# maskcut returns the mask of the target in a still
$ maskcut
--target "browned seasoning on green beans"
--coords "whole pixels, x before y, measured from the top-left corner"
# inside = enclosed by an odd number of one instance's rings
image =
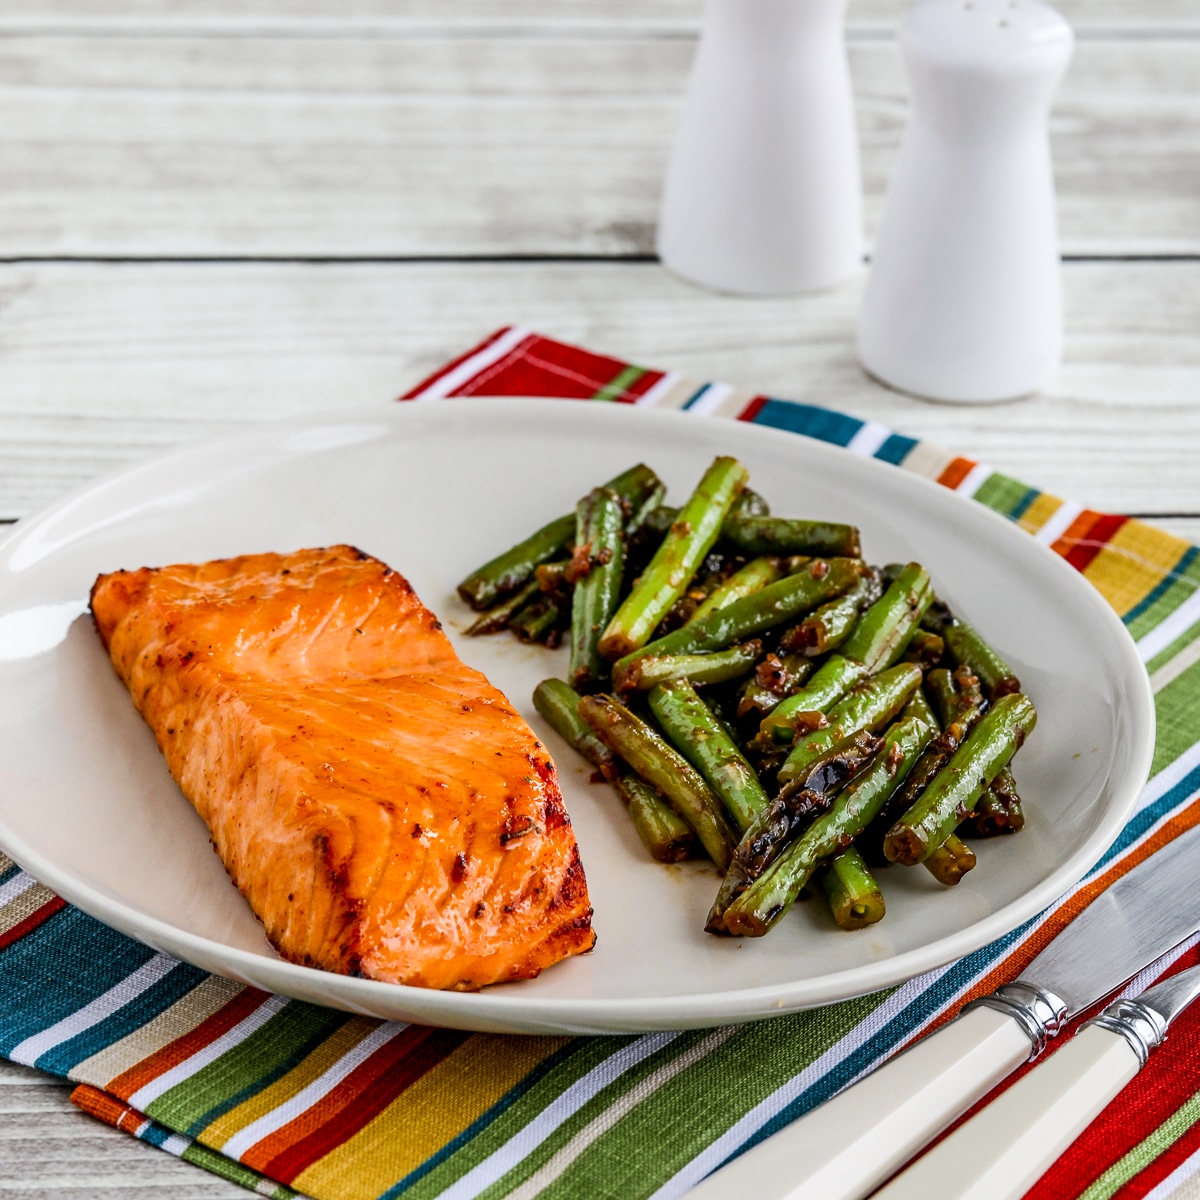
[[[542,528],[465,577],[458,592],[478,614],[469,635],[508,632],[536,647],[568,641],[570,662],[533,695],[540,717],[597,770],[592,780],[612,786],[650,858],[669,864],[700,856],[723,875],[704,927],[716,935],[759,937],[775,926],[811,881],[841,930],[859,930],[886,918],[885,894],[898,869],[917,865],[947,888],[978,867],[970,841],[1004,838],[988,855],[1018,852],[1006,843],[1025,826],[1025,807],[1013,771],[1013,758],[1036,724],[1037,712],[1005,658],[975,627],[935,595],[936,582],[919,561],[870,566],[859,530],[830,513],[776,513],[749,484],[749,471],[733,457],[717,457],[682,502],[666,503],[666,487],[650,467],[641,463],[574,498],[574,512],[561,495]]]

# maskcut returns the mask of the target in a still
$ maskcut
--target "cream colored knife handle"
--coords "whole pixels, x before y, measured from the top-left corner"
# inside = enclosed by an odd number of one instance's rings
[[[769,1138],[712,1175],[687,1195],[689,1200],[854,1200],[865,1196],[990,1089],[1030,1057],[1031,1039],[1014,1018],[982,1006],[966,1012],[826,1103]]]
[[[1002,1200],[1021,1198],[1040,1176],[1137,1073],[1142,1063],[1127,1038],[1097,1025],[1087,1025],[1076,1036],[876,1194],[878,1200]]]

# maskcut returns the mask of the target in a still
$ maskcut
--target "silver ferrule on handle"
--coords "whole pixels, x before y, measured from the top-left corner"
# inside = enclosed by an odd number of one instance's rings
[[[1144,1066],[1150,1051],[1162,1042],[1171,1023],[1177,1015],[1200,996],[1200,967],[1193,967],[1149,989],[1134,999],[1120,999],[1106,1008],[1102,1014],[1085,1024],[1098,1026],[1122,1036],[1138,1056],[1140,1065]]]
[[[1067,1017],[1067,1004],[1053,992],[1028,982],[1018,980],[1002,986],[992,993],[971,1002],[962,1009],[963,1013],[977,1007],[986,1007],[1005,1014],[1017,1022],[1030,1039],[1031,1044],[1030,1061],[1038,1057],[1044,1049],[1048,1040],[1060,1031]]]
[[[1084,1024],[1081,1029],[1094,1026],[1108,1030],[1124,1038],[1138,1057],[1139,1068],[1145,1065],[1151,1049],[1159,1045],[1165,1036],[1168,1021],[1152,1007],[1136,999],[1121,999],[1109,1006],[1100,1015]]]

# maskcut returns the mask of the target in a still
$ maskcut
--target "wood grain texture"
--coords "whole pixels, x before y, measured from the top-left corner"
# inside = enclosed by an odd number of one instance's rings
[[[1181,538],[1194,544],[1200,544],[1200,513],[1186,517],[1173,517],[1149,516],[1145,519],[1153,524],[1170,532]]]
[[[554,32],[497,38],[468,31],[395,37],[18,37],[0,40],[0,256],[363,257],[651,254],[659,189],[693,46],[691,38]],[[1082,41],[1057,103],[1052,125],[1064,251],[1073,254],[1200,253],[1200,91],[1200,37]],[[897,47],[887,39],[857,41],[850,49],[858,99],[868,230],[873,229],[905,115],[905,88]]]
[[[19,265],[0,268],[0,515],[19,516],[101,473],[146,455],[259,420],[387,402],[436,366],[502,324],[518,323],[631,360],[843,409],[957,450],[1051,491],[1114,511],[1197,512],[1194,460],[1200,441],[1200,262],[1067,264],[1067,365],[1043,395],[1014,404],[978,407],[931,405],[890,392],[867,379],[856,365],[853,343],[860,285],[801,299],[747,301],[714,295],[681,283],[654,264],[233,264]]]
[[[68,1100],[72,1085],[0,1059],[0,1197],[18,1197],[22,1200],[130,1200],[152,1194],[179,1200],[234,1200],[248,1196],[246,1190],[98,1122],[72,1106]]]
[[[94,0],[4,0],[0,5],[0,29],[87,29],[91,30],[136,29],[148,31],[205,29],[232,32],[266,28],[296,30],[371,26],[382,30],[443,24],[480,25],[501,29],[571,25],[663,29],[696,28],[702,0],[555,0],[552,6],[544,0],[507,0],[501,7],[492,0],[441,0],[435,8],[426,0],[344,0],[334,11],[326,0],[111,0],[99,6]],[[1200,22],[1191,0],[1061,0],[1057,6],[1078,29],[1143,30],[1149,28],[1195,28]],[[847,19],[852,27],[893,24],[905,0],[851,0]]]

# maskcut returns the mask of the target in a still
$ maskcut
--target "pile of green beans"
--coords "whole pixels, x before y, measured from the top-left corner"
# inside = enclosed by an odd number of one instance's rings
[[[575,507],[476,570],[457,589],[479,616],[467,632],[475,636],[508,630],[525,642],[570,646],[566,679],[545,679],[533,693],[537,712],[614,787],[650,857],[667,864],[703,855],[724,875],[705,929],[726,936],[763,936],[801,897],[822,896],[839,928],[862,929],[884,918],[884,895],[875,873],[885,866],[924,866],[929,887],[953,886],[977,864],[967,840],[1018,833],[1026,820],[1010,762],[1036,723],[1036,711],[1007,662],[934,592],[932,579],[918,562],[873,567],[863,559],[858,529],[834,521],[774,517],[736,458],[716,457],[682,506],[665,505],[666,486],[642,463],[584,494]]]

